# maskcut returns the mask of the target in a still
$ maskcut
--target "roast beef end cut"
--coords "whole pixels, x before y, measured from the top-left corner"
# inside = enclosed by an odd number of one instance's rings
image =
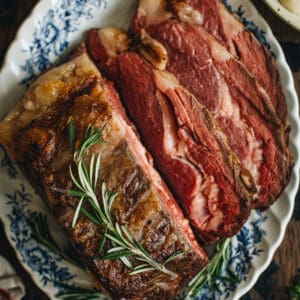
[[[127,118],[117,95],[111,83],[102,78],[99,72],[81,46],[69,61],[44,73],[31,84],[23,98],[14,109],[0,124],[0,137],[12,159],[16,161],[33,186],[48,205],[60,224],[75,246],[80,257],[95,280],[98,287],[106,291],[114,299],[172,299],[203,266],[207,264],[208,259],[204,251],[198,244],[187,221],[184,217],[178,205],[152,165],[152,158],[142,145],[133,127]],[[174,277],[157,270],[130,275],[131,270],[118,259],[110,260],[97,259],[111,249],[111,244],[106,240],[102,254],[98,252],[99,243],[104,233],[104,226],[97,224],[80,212],[76,225],[72,227],[72,222],[76,208],[80,199],[63,193],[66,189],[75,189],[70,176],[69,165],[77,175],[69,140],[69,126],[71,119],[75,127],[74,144],[78,147],[86,128],[91,125],[103,130],[102,135],[106,143],[100,143],[91,147],[84,157],[87,167],[93,154],[102,156],[98,183],[95,188],[97,199],[101,204],[102,182],[106,182],[107,190],[118,193],[111,208],[111,218],[128,229],[132,236],[140,243],[153,259],[162,264],[174,253],[180,250],[183,254],[165,265],[175,275]],[[133,266],[139,263],[134,256],[127,257]],[[86,200],[82,206],[92,213]],[[18,139],[18,148],[14,143]]]
[[[116,57],[107,59],[106,66],[109,70],[109,77],[114,81],[126,109],[136,126],[146,146],[153,156],[159,168],[177,197],[181,205],[198,233],[198,236],[206,242],[212,242],[220,237],[232,235],[238,231],[247,218],[249,213],[250,201],[255,190],[252,177],[246,170],[242,170],[238,160],[227,144],[226,139],[206,108],[197,101],[178,81],[171,73],[156,68],[143,59],[143,53],[138,53],[127,51]],[[91,50],[90,53],[96,53],[99,49],[103,49],[103,44],[96,50]],[[87,45],[93,45],[89,41]],[[104,52],[109,53],[108,48]],[[98,39],[98,44],[102,42]]]
[[[168,59],[166,70],[174,74],[182,85],[198,99],[213,115],[217,123],[227,137],[228,143],[239,159],[243,168],[250,172],[255,183],[257,192],[254,196],[252,203],[252,208],[265,210],[279,197],[289,181],[293,164],[293,158],[288,146],[288,138],[289,126],[287,122],[286,103],[282,93],[280,84],[273,84],[280,79],[273,59],[264,57],[264,62],[261,55],[269,52],[263,46],[257,47],[257,42],[253,35],[247,31],[239,21],[229,13],[223,5],[216,1],[190,1],[169,1],[156,3],[160,7],[156,9],[172,12],[174,17],[157,20],[151,24],[149,16],[147,26],[136,20],[132,22],[132,30],[136,36],[142,25],[147,27],[142,29],[152,38],[164,46],[167,51]],[[253,55],[258,57],[259,64],[252,62],[251,66],[261,66],[265,71],[261,70],[258,75],[265,74],[263,77],[273,76],[275,80],[268,78],[276,89],[272,88],[252,72],[242,58],[238,57],[226,43],[224,36],[223,27],[234,37],[243,32],[243,38],[239,42],[244,48],[249,47],[245,41],[251,37],[255,45]],[[277,113],[280,106],[282,114]],[[266,62],[270,68],[266,71]],[[251,57],[252,53],[248,52],[247,56]],[[142,6],[147,7],[145,0]],[[140,27],[133,26],[138,23]]]
[[[248,71],[257,81],[267,94],[269,98],[273,108],[281,122],[288,140],[289,125],[287,115],[287,104],[283,93],[279,74],[274,57],[270,50],[259,41],[252,32],[245,28],[236,15],[230,13],[223,3],[219,0],[190,0],[178,1],[168,0],[173,10],[179,4],[188,6],[195,11],[199,12],[204,20],[201,26],[221,44],[228,49],[231,54],[241,61]]]

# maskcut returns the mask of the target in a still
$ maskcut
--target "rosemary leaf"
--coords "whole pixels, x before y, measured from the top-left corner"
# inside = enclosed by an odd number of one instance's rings
[[[108,253],[99,259],[102,260],[111,260],[118,259],[122,257],[127,257],[133,254],[132,253],[132,252],[128,250],[123,250],[116,252]]]
[[[81,158],[90,147],[97,144],[101,142],[102,132],[102,131],[97,128],[93,127],[90,124],[86,129],[84,133],[78,153],[78,157]]]
[[[64,294],[62,293],[57,295],[57,298],[63,300],[86,300],[99,299],[100,292],[90,293],[78,293],[74,292],[76,293],[72,293]]]
[[[80,148],[84,148],[83,147],[84,142],[87,140],[89,129],[90,131],[91,125],[91,124],[89,124],[85,129],[81,140],[80,147]]]
[[[115,247],[110,249],[106,252],[108,253],[111,253],[120,251],[124,250],[124,247]]]
[[[74,122],[72,119],[69,123],[68,129],[69,137],[70,147],[72,151],[73,154],[75,151],[75,131]]]
[[[86,169],[85,164],[82,159],[80,159],[77,166],[78,176],[80,180],[80,185],[81,183],[82,188],[86,193],[87,194],[91,194],[91,192],[89,182],[89,178],[87,177],[87,173]],[[96,202],[95,204],[97,205]]]
[[[217,276],[216,279],[220,279],[224,281],[226,281],[232,284],[233,284],[240,281],[239,278],[237,282],[237,280],[232,278],[228,276]]]
[[[55,295],[55,298],[59,299],[72,300],[86,300],[99,299],[99,295],[100,297],[101,295],[98,290],[93,289],[89,289],[68,285],[62,283],[58,281],[54,283],[61,288],[59,293]]]
[[[138,271],[136,270],[142,269],[149,266],[147,265],[149,264],[143,264],[139,265],[133,268],[133,271]]]
[[[182,256],[184,253],[181,251],[179,250],[177,251],[168,257],[164,263],[165,266],[168,262],[169,262],[173,260],[178,257]]]
[[[85,209],[86,208],[81,207],[81,212],[88,218],[93,222],[98,225],[100,226],[103,224],[99,222],[90,212]]]
[[[140,273],[146,272],[153,271],[156,269],[152,267],[145,267],[131,272],[130,271],[130,275],[136,275]]]
[[[216,279],[220,278],[223,265],[227,262],[229,255],[231,240],[232,239],[228,238],[224,240],[222,240],[216,244],[216,252],[209,264],[198,273],[189,284],[185,292],[184,300],[190,300],[207,284],[211,286],[215,285],[217,288]],[[229,273],[230,277],[233,275]],[[227,277],[222,277],[225,278]]]
[[[229,275],[231,277],[226,277],[229,279],[226,281],[229,281],[233,283],[240,282],[241,280],[233,271],[229,266],[228,268],[227,266],[226,271]],[[228,261],[228,258],[227,259]]]
[[[120,257],[120,259],[125,266],[130,269],[134,268],[133,267],[132,263],[129,261],[127,257]]]
[[[107,224],[107,221],[103,221],[106,220],[106,216],[103,213],[101,209],[98,209],[98,207],[92,199],[88,198],[87,199],[87,200],[90,205],[92,210],[96,217],[97,217],[98,221],[99,224],[103,224],[103,223]]]
[[[72,180],[73,184],[75,184],[75,185],[80,191],[84,193],[85,192],[83,188],[79,182],[77,180],[73,173],[72,168],[73,167],[69,166],[69,173]]]
[[[95,158],[95,154],[92,154],[90,162],[89,175],[89,179],[92,183],[94,180],[94,178],[93,178],[95,174],[94,173],[94,168]],[[94,189],[95,189],[94,185],[93,188]]]
[[[72,223],[72,228],[74,228],[78,219],[82,205],[83,204],[84,196],[82,196],[76,209],[74,215]]]
[[[108,229],[106,225],[103,235],[102,233],[102,236],[99,242],[97,251],[98,253],[102,253],[104,245],[106,241],[106,237],[105,233],[106,234]]]
[[[164,265],[183,254],[179,251],[174,253],[162,264],[154,260],[137,240],[135,240],[125,226],[113,221],[111,214],[112,205],[118,194],[108,190],[103,180],[101,187],[101,199],[98,199],[96,191],[100,169],[101,160],[100,155],[96,156],[92,155],[89,162],[89,167],[84,163],[83,157],[89,150],[91,146],[103,142],[102,137],[102,131],[89,125],[85,130],[79,148],[74,152],[73,159],[77,173],[76,177],[70,165],[69,169],[69,173],[74,186],[79,190],[70,190],[66,192],[71,196],[76,197],[80,197],[73,218],[72,226],[75,226],[81,212],[94,223],[105,228],[101,239],[98,246],[99,253],[103,251],[105,240],[109,239],[113,247],[108,250],[105,255],[94,259],[107,260],[120,259],[124,265],[133,270],[132,274],[157,270],[171,276],[176,276],[176,274],[165,267]],[[130,256],[143,263],[134,267],[128,258]],[[71,135],[69,140],[73,140],[75,136],[74,125],[72,122],[69,129]],[[85,200],[89,206],[88,210],[82,207]]]
[[[125,226],[121,226],[121,229],[123,233],[124,233],[126,237],[130,242],[130,243],[134,243],[133,237],[132,236],[129,232]]]
[[[66,192],[69,196],[82,197],[86,194],[84,193],[79,191],[71,190],[66,190]]]
[[[124,242],[111,234],[107,233],[106,232],[105,236],[110,239],[110,240],[114,242],[118,245],[123,246],[121,247],[125,247],[127,246],[123,243]]]
[[[120,229],[124,226],[121,227],[117,222],[115,225],[115,226],[118,236],[127,247],[130,247],[131,245],[133,240],[134,240],[130,234],[129,233],[130,237],[131,238],[126,239],[126,238],[123,234],[122,229]]]
[[[300,270],[298,270],[295,277],[292,282],[291,286],[288,287],[289,297],[290,295],[291,300],[299,300],[300,298]]]
[[[101,156],[102,155],[98,154],[96,162],[94,174],[95,174],[94,177],[94,182],[93,187],[95,190],[97,185],[98,179],[98,177],[100,173],[100,168]]]
[[[145,262],[147,263],[148,261],[148,259],[144,257],[138,257],[136,258],[138,261]]]
[[[148,256],[148,254],[144,249],[140,243],[136,240],[135,239],[133,240],[135,247],[136,245],[136,248],[140,250],[145,256]]]
[[[102,184],[102,199],[104,199],[103,202],[103,206],[104,212],[106,216],[110,223],[112,223],[111,219],[110,218],[110,212],[108,208],[109,196],[106,191],[106,185],[104,181]]]

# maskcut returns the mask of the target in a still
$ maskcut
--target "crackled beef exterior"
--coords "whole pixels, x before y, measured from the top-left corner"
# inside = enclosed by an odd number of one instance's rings
[[[275,60],[270,51],[262,44],[257,39],[252,32],[245,28],[238,18],[228,11],[228,10],[220,0],[141,0],[135,16],[132,21],[130,32],[137,33],[141,28],[145,28],[154,23],[158,23],[174,15],[179,19],[185,22],[196,25],[201,27],[210,34],[234,56],[241,61],[249,72],[258,82],[265,91],[268,96],[274,111],[276,111],[284,129],[287,140],[290,126],[289,125],[287,115],[287,106],[281,84],[280,77]]]
[[[176,19],[174,14],[168,11],[162,3],[151,2],[151,10],[149,9],[150,1],[142,0],[132,27],[145,25],[147,34],[165,47],[168,57],[167,70],[176,75],[182,85],[186,88],[204,105],[208,108],[227,137],[230,146],[239,158],[244,168],[250,171],[255,182],[257,190],[252,202],[252,207],[263,210],[268,208],[280,195],[289,181],[293,163],[293,159],[288,147],[287,114],[281,115],[274,108],[272,100],[275,96],[261,86],[249,73],[245,66],[227,51],[224,46],[204,29],[203,21],[207,16],[198,15],[192,8],[184,6],[182,1],[180,8],[175,0],[172,4],[173,11],[177,4],[177,16],[186,22]],[[285,103],[285,99],[278,96],[278,101]],[[210,1],[211,6],[215,6],[215,1]],[[228,23],[233,18],[227,15]],[[151,14],[157,14],[159,18],[154,18]],[[195,1],[200,4],[207,1]],[[285,122],[281,123],[283,115]],[[281,91],[280,84],[277,91]],[[273,65],[272,60],[268,64]]]
[[[122,48],[117,46],[122,34],[115,36],[115,43],[112,37],[112,29],[102,29],[99,33],[94,30],[89,33],[88,44],[89,51],[95,61],[104,68],[117,87],[125,107],[137,127],[148,150],[152,153],[159,168],[175,193],[200,238],[206,242],[212,242],[221,237],[230,236],[237,233],[248,217],[253,188],[252,179],[248,172],[240,167],[239,161],[229,148],[222,132],[206,108],[202,105],[184,88],[180,84],[172,74],[154,68],[138,54],[134,52],[125,52],[118,54],[114,50]],[[107,59],[105,67],[103,60]],[[108,53],[112,54],[109,58]]]
[[[95,280],[96,285],[111,295],[113,299],[173,299],[175,295],[208,261],[204,251],[198,245],[188,224],[177,204],[158,174],[153,168],[151,158],[142,145],[127,118],[112,85],[104,80],[81,47],[72,60],[47,72],[41,76],[30,86],[23,99],[7,117],[0,124],[0,142],[4,144],[10,156],[20,167],[33,185],[52,210],[62,228],[66,231]],[[112,208],[112,216],[118,222],[126,226],[130,232],[143,246],[154,259],[161,262],[176,251],[181,250],[184,254],[166,265],[176,274],[176,278],[157,271],[146,272],[131,276],[130,271],[120,260],[96,260],[97,248],[104,229],[97,225],[81,214],[75,227],[70,226],[79,199],[64,194],[59,191],[73,188],[69,173],[69,166],[72,162],[72,155],[69,144],[68,127],[69,120],[74,120],[76,143],[79,143],[86,127],[90,124],[98,128],[103,128],[104,124],[103,137],[106,142],[93,146],[85,158],[87,162],[92,153],[101,153],[101,169],[99,183],[96,190],[99,198],[101,197],[101,182],[105,181],[109,190],[119,192]]]

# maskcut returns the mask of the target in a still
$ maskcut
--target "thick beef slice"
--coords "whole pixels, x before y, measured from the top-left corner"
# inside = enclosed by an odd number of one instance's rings
[[[293,159],[288,147],[288,132],[289,127],[287,119],[286,103],[282,93],[279,75],[273,59],[267,49],[260,45],[253,35],[245,29],[242,24],[217,1],[194,0],[178,1],[155,1],[141,0],[135,16],[131,25],[131,31],[137,38],[144,30],[154,39],[165,47],[168,57],[167,70],[176,75],[182,85],[186,88],[204,105],[208,108],[227,137],[230,146],[239,158],[244,168],[250,171],[257,187],[257,191],[252,202],[252,208],[267,209],[280,195],[289,181],[293,164]],[[253,44],[253,50],[249,45],[250,39]]]
[[[174,76],[168,72],[156,70],[138,54],[133,52],[127,52],[116,56],[112,55],[107,62],[110,77],[116,85],[129,115],[137,127],[145,144],[154,157],[159,168],[177,196],[200,237],[207,242],[211,242],[223,236],[230,236],[237,232],[245,221],[249,213],[249,207],[253,186],[248,172],[240,168],[239,161],[228,147],[222,132],[213,119],[211,114],[187,90],[183,88]],[[100,38],[104,36],[103,31],[99,34],[97,43],[97,31],[90,31],[88,41],[88,47],[96,62],[103,54],[97,56],[100,47],[96,44],[101,43]],[[246,188],[245,181],[249,184]]]
[[[77,56],[70,61],[45,73],[32,84],[22,100],[0,125],[1,141],[7,148],[11,156],[19,165],[36,189],[52,210],[61,226],[68,234],[95,280],[97,285],[111,295],[113,299],[172,299],[175,295],[207,262],[207,258],[203,250],[198,245],[188,224],[177,204],[158,174],[153,168],[151,158],[142,145],[127,118],[112,85],[104,80],[81,48]],[[96,260],[97,250],[104,228],[95,224],[81,214],[75,227],[70,226],[79,199],[60,192],[60,189],[69,189],[73,187],[69,172],[69,166],[72,162],[72,155],[69,144],[68,127],[70,120],[74,122],[75,128],[76,144],[78,145],[88,124],[103,129],[103,137],[107,142],[92,147],[85,158],[87,164],[92,153],[101,154],[101,173],[96,190],[99,200],[101,196],[101,182],[105,181],[109,190],[119,192],[112,208],[112,216],[114,220],[126,226],[131,233],[143,246],[154,259],[162,263],[172,254],[180,249],[184,254],[166,265],[176,274],[175,278],[155,270],[131,276],[130,271],[120,260]],[[13,143],[18,139],[18,147]],[[133,264],[138,263],[129,257]],[[106,242],[105,249],[110,247]]]
[[[253,201],[253,208],[267,209],[278,198],[289,181],[293,160],[290,152],[286,144],[286,134],[280,122],[277,122],[277,117],[267,104],[268,99],[262,91],[257,83],[248,73],[244,66],[230,55],[227,50],[201,28],[187,23],[180,23],[174,20],[169,20],[149,27],[148,32],[153,38],[163,44],[168,54],[167,70],[176,75],[182,85],[188,89],[198,100],[202,104],[209,109],[227,137],[230,146],[239,158],[244,168],[250,171],[258,189]]]
[[[164,1],[140,0],[139,6],[131,24],[130,33],[137,33],[143,28],[147,28],[151,25],[160,23],[171,17],[175,16],[182,21],[193,24],[203,28],[211,35],[233,55],[243,63],[250,74],[256,79],[270,99],[273,109],[277,113],[286,134],[286,138],[288,139],[289,126],[287,116],[287,107],[284,95],[282,90],[279,73],[277,69],[275,59],[267,48],[261,44],[251,32],[247,30],[239,20],[232,14],[227,9],[219,0],[168,0]]]
[[[195,0],[186,0],[185,3],[198,10],[203,14],[203,24],[206,30],[215,37],[217,37],[226,48],[241,61],[266,91],[269,96],[274,108],[284,125],[287,131],[289,127],[287,117],[287,107],[284,95],[282,90],[279,73],[277,69],[275,60],[269,50],[257,40],[253,33],[247,30],[237,18],[227,10],[225,6],[218,0],[211,1],[209,0],[203,0],[199,1]],[[213,10],[215,17],[215,27],[205,23],[211,23],[209,15]],[[207,10],[207,5],[211,6],[211,10]]]

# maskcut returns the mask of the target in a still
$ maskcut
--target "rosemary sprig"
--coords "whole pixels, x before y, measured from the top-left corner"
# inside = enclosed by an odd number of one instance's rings
[[[67,194],[79,198],[78,204],[74,214],[72,225],[74,228],[81,212],[93,222],[105,228],[103,235],[99,243],[99,254],[103,253],[103,246],[108,239],[112,246],[105,255],[96,257],[97,259],[104,260],[120,259],[124,265],[133,270],[129,273],[133,275],[144,272],[158,270],[171,276],[176,276],[176,274],[166,268],[166,264],[183,254],[181,251],[173,253],[162,265],[153,259],[136,239],[135,240],[125,226],[113,221],[111,214],[111,208],[113,203],[116,198],[117,194],[107,190],[106,183],[102,183],[100,205],[96,194],[96,190],[100,168],[100,164],[101,156],[92,154],[88,168],[84,161],[83,157],[92,145],[99,144],[102,140],[102,131],[89,125],[84,134],[79,147],[74,153],[73,160],[76,166],[77,177],[70,166],[69,170],[70,176],[76,189],[72,190],[67,190]],[[72,120],[69,125],[70,142],[71,148],[75,149],[75,132]],[[138,265],[133,266],[128,257],[133,257],[140,262]],[[83,208],[84,201],[88,202],[91,212]]]
[[[56,282],[56,283],[61,289],[61,291],[57,294],[54,296],[58,299],[67,300],[85,300],[100,299],[98,298],[104,299],[104,296],[99,293],[100,292],[94,289],[90,289],[79,287],[67,285],[60,282]],[[106,296],[105,299],[109,299]]]
[[[298,270],[294,279],[291,286],[288,287],[288,289],[289,295],[292,300],[299,300],[300,298],[300,270]]]
[[[227,238],[218,242],[216,248],[216,252],[209,264],[198,273],[189,284],[185,292],[184,300],[189,300],[197,294],[205,285],[212,286],[217,286],[216,281],[218,279],[222,279],[231,282],[239,282],[240,280],[234,273],[230,268],[227,268],[228,277],[222,277],[221,275],[222,269],[224,265],[228,260],[230,251],[231,239]]]

